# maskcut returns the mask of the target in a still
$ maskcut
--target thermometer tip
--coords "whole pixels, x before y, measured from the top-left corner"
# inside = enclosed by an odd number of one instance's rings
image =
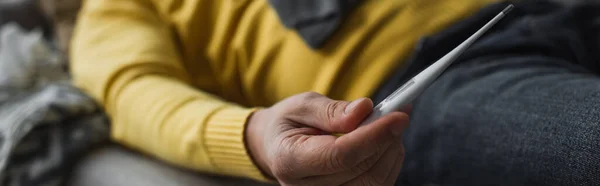
[[[507,6],[502,12],[504,14],[506,14],[510,12],[514,7],[515,6],[511,4]]]

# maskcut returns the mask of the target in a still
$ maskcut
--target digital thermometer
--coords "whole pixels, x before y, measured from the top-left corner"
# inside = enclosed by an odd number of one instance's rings
[[[420,73],[415,76],[395,91],[375,107],[373,111],[363,122],[361,126],[372,122],[384,115],[401,109],[405,106],[409,104],[429,86],[439,75],[471,45],[488,30],[500,20],[509,12],[511,11],[514,6],[510,5],[501,12],[476,32],[458,46]]]

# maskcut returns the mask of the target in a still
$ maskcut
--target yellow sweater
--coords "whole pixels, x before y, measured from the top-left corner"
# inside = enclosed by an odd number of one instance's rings
[[[305,91],[315,91],[335,99],[349,100],[370,95],[391,72],[411,53],[413,46],[420,37],[432,34],[473,13],[494,0],[367,0],[354,10],[335,35],[320,50],[310,50],[296,33],[283,27],[266,0],[86,0],[76,26],[71,51],[72,71],[76,85],[94,97],[105,109],[112,121],[112,138],[122,144],[176,165],[204,172],[246,177],[265,180],[248,155],[244,142],[244,127],[247,118],[256,107],[268,106],[284,98]]]

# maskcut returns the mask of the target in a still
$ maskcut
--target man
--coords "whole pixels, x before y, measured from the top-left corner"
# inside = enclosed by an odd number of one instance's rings
[[[411,127],[407,132],[408,110],[387,115],[365,127],[356,127],[372,110],[373,100],[377,102],[407,78],[447,51],[507,5],[502,3],[489,6],[493,1],[468,0],[450,1],[419,0],[349,1],[349,6],[328,5],[302,9],[301,3],[287,4],[283,1],[245,0],[197,1],[87,0],[84,4],[75,32],[72,48],[72,70],[77,84],[102,103],[112,120],[112,136],[115,141],[176,165],[204,172],[246,177],[288,185],[394,185],[402,168],[401,184],[531,184],[580,183],[585,179],[597,184],[597,179],[570,174],[579,170],[595,173],[594,166],[578,165],[563,174],[546,171],[561,165],[573,165],[574,161],[556,159],[565,153],[563,148],[531,146],[536,142],[548,144],[575,144],[586,149],[569,151],[579,157],[596,151],[598,145],[587,140],[564,139],[557,121],[565,122],[574,117],[558,111],[565,109],[576,110],[582,105],[594,108],[596,98],[587,97],[578,105],[552,103],[565,100],[558,92],[573,97],[594,94],[598,79],[580,75],[585,72],[566,60],[563,64],[546,51],[548,44],[522,34],[531,32],[517,16],[532,17],[560,12],[555,8],[531,9],[539,5],[517,5],[514,15],[481,40],[414,103]],[[597,123],[588,121],[570,125],[567,131],[582,132],[590,137],[598,137]],[[555,81],[570,89],[545,89],[551,79],[536,78],[541,71],[577,81]],[[323,26],[310,15],[326,20],[346,15]],[[435,35],[425,40],[412,53],[418,38]],[[537,34],[551,40],[561,39],[561,35]],[[519,88],[528,83],[537,88],[524,90]],[[548,134],[556,135],[555,139],[546,141]],[[535,125],[540,122],[553,123],[545,126]],[[331,133],[346,133],[339,138]],[[510,36],[521,39],[509,42]],[[568,41],[579,41],[576,35]],[[403,142],[407,151],[405,163]],[[544,117],[555,112],[552,118]],[[475,15],[483,7],[488,7]]]

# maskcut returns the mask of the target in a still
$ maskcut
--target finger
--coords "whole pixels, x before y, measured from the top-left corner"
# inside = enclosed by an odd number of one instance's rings
[[[367,98],[361,98],[352,102],[333,100],[324,96],[314,93],[308,93],[300,97],[297,101],[298,106],[292,110],[290,114],[286,114],[286,118],[296,123],[304,124],[331,133],[346,133],[356,129],[359,124],[363,120],[372,112],[373,104],[371,100]]]
[[[346,166],[353,167],[372,155],[385,146],[395,142],[397,143],[401,141],[401,135],[408,125],[409,119],[405,113],[398,112],[394,112],[384,116],[370,124],[359,128],[347,134],[336,139],[333,149],[335,158],[339,158],[340,166]]]
[[[366,177],[372,182],[377,184],[375,185],[391,185],[386,183],[388,183],[390,179],[395,180],[398,176],[399,172],[395,172],[396,166],[397,168],[400,163],[400,167],[404,158],[404,152],[403,145],[400,143],[394,142],[382,157],[378,161],[376,165],[368,171],[368,173],[363,175],[370,175]]]
[[[294,170],[295,175],[302,175],[302,178],[310,176],[319,175],[330,174],[350,169],[362,163],[369,165],[374,165],[379,156],[384,153],[387,148],[395,139],[399,135],[395,134],[390,131],[397,130],[400,134],[408,121],[408,117],[405,113],[395,112],[382,117],[368,126],[362,127],[348,134],[338,138],[330,135],[299,135],[288,138],[287,139],[293,148],[292,154],[294,158],[290,160],[294,162],[285,162],[289,165],[294,165],[287,170]],[[371,161],[366,161],[369,157],[373,158],[374,155],[376,157]],[[362,166],[366,168],[371,166]]]
[[[405,152],[403,144],[401,147],[401,155],[396,158],[396,164],[395,162],[394,167],[391,172],[390,170],[391,175],[386,179],[385,185],[394,185],[396,182],[401,172],[405,156]]]
[[[344,171],[324,176],[316,176],[303,179],[311,183],[325,183],[322,185],[346,185],[354,182],[365,183],[361,181],[368,181],[371,183],[377,183],[374,185],[380,185],[386,182],[394,167],[398,156],[401,155],[403,150],[396,145],[390,145],[381,152],[366,159],[361,163],[356,166]]]
[[[394,172],[397,163],[403,163],[397,161],[399,157],[403,157],[403,149],[398,147],[397,145],[392,145],[386,151],[381,158],[379,158],[376,164],[371,168],[364,173],[345,182],[341,185],[347,186],[358,185],[390,185],[388,180],[397,178],[398,174]]]
[[[404,106],[400,111],[405,113],[410,116],[412,113],[412,109],[413,111],[412,105],[406,105],[408,106]]]
[[[300,135],[289,138],[291,145],[295,148],[291,149],[291,154],[287,156],[293,158],[286,160],[287,170],[293,170],[293,175],[300,175],[292,179],[296,180],[312,176],[330,174],[333,172],[337,172],[342,170],[333,170],[330,165],[331,159],[330,160],[331,149],[335,143],[336,137],[329,135]]]
[[[325,169],[328,170],[338,170],[338,171],[321,172],[316,176],[310,176],[301,180],[309,183],[323,183],[323,185],[340,185],[346,183],[362,174],[367,174],[370,169],[377,164],[384,155],[389,151],[391,146],[387,145],[380,149],[378,149],[378,152],[371,156],[367,158],[357,165],[353,167],[346,169],[342,169],[342,172],[337,169]]]

